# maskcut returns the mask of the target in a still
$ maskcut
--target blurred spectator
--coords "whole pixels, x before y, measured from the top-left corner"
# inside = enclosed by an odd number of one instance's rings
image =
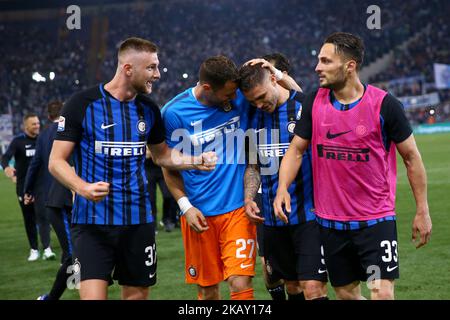
[[[32,22],[9,22],[0,24],[0,36],[2,40],[0,72],[0,113],[8,112],[8,105],[12,109],[16,133],[20,129],[18,125],[23,114],[32,111],[43,114],[45,104],[50,100],[57,99],[65,100],[74,92],[112,77],[116,67],[115,54],[118,44],[127,37],[136,36],[150,39],[161,47],[160,57],[161,80],[156,84],[153,96],[161,106],[183,89],[196,83],[199,64],[208,56],[220,54],[227,55],[239,64],[251,58],[271,52],[282,52],[288,57],[295,71],[293,75],[306,91],[314,89],[318,82],[314,71],[321,42],[328,34],[337,31],[355,32],[364,39],[366,46],[365,66],[377,59],[427,27],[424,21],[430,21],[430,28],[403,50],[396,49],[394,63],[369,82],[378,82],[412,76],[424,76],[424,81],[397,88],[396,96],[415,95],[436,90],[430,84],[433,80],[432,62],[449,63],[448,40],[448,22],[449,2],[445,0],[376,1],[381,10],[382,30],[370,30],[366,27],[367,7],[373,3],[367,0],[349,1],[321,0],[313,3],[305,0],[251,0],[247,1],[233,0],[174,0],[148,2],[132,1],[118,5],[105,5],[83,10],[82,29],[68,32],[66,28],[64,11],[59,17]],[[46,78],[46,82],[37,82],[31,79],[34,71]],[[443,102],[450,100],[448,91],[438,91]],[[54,80],[50,79],[50,72],[54,72]]]

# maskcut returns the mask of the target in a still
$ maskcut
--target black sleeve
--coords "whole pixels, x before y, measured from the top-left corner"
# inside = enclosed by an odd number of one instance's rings
[[[4,169],[9,166],[9,162],[16,152],[17,140],[18,139],[14,138],[9,145],[6,151],[2,157],[1,164],[2,168]]]
[[[295,100],[303,104],[305,100],[305,99],[307,96],[302,92],[296,91],[296,93],[294,99]],[[292,94],[295,90],[291,90],[290,93],[291,96]]]
[[[87,105],[82,93],[77,93],[70,98],[64,105],[58,124],[57,134],[56,135],[55,140],[78,142],[81,140],[82,134],[82,122],[84,118]]]
[[[26,174],[23,193],[29,194],[33,194],[35,182],[38,174],[41,168],[43,162],[42,151],[42,135],[39,135],[36,142],[35,150],[35,154],[32,159],[29,166]]]
[[[396,144],[400,143],[407,139],[411,135],[413,131],[411,126],[406,116],[402,103],[392,95],[388,94],[383,100],[380,113],[384,121],[384,125],[383,127],[386,133],[388,141],[392,141]]]
[[[147,142],[149,144],[159,144],[165,141],[165,131],[164,124],[162,119],[160,110],[157,105],[151,105],[151,110],[153,114],[154,118],[154,122],[152,128],[150,129],[150,133]]]
[[[317,91],[304,97],[302,105],[302,110],[300,115],[300,119],[296,120],[296,125],[294,131],[295,134],[302,138],[307,140],[311,140],[312,136],[312,110],[313,104]]]

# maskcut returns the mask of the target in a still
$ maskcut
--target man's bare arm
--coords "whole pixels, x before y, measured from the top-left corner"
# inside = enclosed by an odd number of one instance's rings
[[[245,199],[253,200],[255,197],[257,193],[261,183],[261,179],[258,165],[254,164],[249,164],[246,168],[244,176],[244,187]]]
[[[109,194],[109,183],[101,181],[102,182],[88,183],[80,178],[69,164],[68,160],[73,151],[75,146],[75,142],[54,140],[52,149],[49,160],[49,171],[58,181],[81,196],[92,201],[100,201]]]
[[[254,164],[249,164],[246,168],[244,176],[244,182],[245,204],[245,214],[249,220],[256,224],[264,222],[264,218],[259,216],[260,210],[257,205],[254,199],[257,193],[261,183],[261,179],[258,165]]]
[[[163,142],[159,144],[152,144],[148,145],[150,151],[152,156],[152,160],[158,165],[165,168],[172,170],[191,170],[193,169],[205,171],[211,171],[215,169],[215,165],[217,160],[215,152],[209,152],[203,153],[199,156],[190,156],[184,155],[176,149],[169,148],[165,142]]]
[[[431,219],[429,214],[429,210],[427,198],[427,180],[426,173],[421,156],[418,149],[413,135],[412,135],[404,141],[396,145],[397,149],[402,157],[406,167],[408,179],[416,202],[416,214],[413,222],[412,231],[412,240],[416,242],[416,235],[420,234],[420,240],[416,247],[418,248],[428,243],[431,235],[432,225]]]
[[[249,65],[261,64],[261,66],[270,70],[272,74],[275,74],[275,76],[282,77],[277,79],[277,82],[283,87],[288,90],[294,90],[300,92],[304,92],[301,88],[292,77],[287,74],[286,72],[282,72],[274,67],[271,63],[264,59],[260,58],[256,58],[248,61],[243,65],[251,64]]]
[[[194,230],[199,233],[203,232],[209,229],[207,222],[203,214],[194,206],[190,205],[189,201],[186,196],[183,179],[181,175],[178,171],[162,168],[163,175],[168,188],[172,195],[180,206],[180,201],[186,201],[191,207],[183,213],[189,226]]]

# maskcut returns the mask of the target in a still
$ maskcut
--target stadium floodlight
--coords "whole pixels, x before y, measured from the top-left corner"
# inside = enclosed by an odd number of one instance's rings
[[[188,74],[186,73],[185,73],[181,76],[185,79],[189,78],[188,77]]]
[[[37,82],[45,82],[46,80],[46,78],[42,76],[42,75],[38,73],[40,72],[34,72],[32,75],[32,79]]]
[[[55,73],[54,72],[50,72],[49,75],[49,79],[52,80],[55,78]]]
[[[165,72],[165,73],[169,70],[166,68],[167,67],[163,68],[163,72]]]
[[[433,109],[432,109],[429,111],[430,115],[434,115],[435,114],[435,110]]]

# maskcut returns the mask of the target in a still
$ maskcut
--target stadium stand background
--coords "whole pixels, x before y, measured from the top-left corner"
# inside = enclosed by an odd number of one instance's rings
[[[382,30],[370,30],[365,26],[368,15],[365,11],[372,1],[323,0],[313,3],[302,0],[251,0],[247,1],[229,0],[206,1],[202,0],[130,1],[126,4],[112,0],[97,1],[76,1],[81,9],[81,30],[68,30],[66,26],[66,8],[70,3],[66,1],[37,1],[0,1],[0,54],[2,61],[0,65],[0,114],[11,113],[14,133],[20,132],[21,117],[28,112],[37,112],[44,120],[46,102],[56,99],[66,100],[73,92],[110,79],[116,68],[116,49],[120,41],[130,36],[144,37],[157,43],[161,49],[159,56],[162,78],[155,86],[153,98],[161,105],[185,88],[195,84],[199,65],[208,56],[219,54],[227,55],[240,64],[253,57],[276,51],[284,53],[291,61],[294,77],[307,92],[318,84],[314,69],[322,40],[333,31],[345,31],[359,34],[366,43],[365,67],[391,55],[364,79],[388,90],[398,97],[437,92],[440,98],[440,104],[408,110],[408,116],[414,124],[450,121],[450,89],[438,90],[434,87],[433,63],[450,64],[450,55],[448,46],[450,1],[444,0],[376,1],[381,10]],[[46,79],[45,83],[31,80],[35,72]],[[54,80],[49,79],[50,72],[54,72]]]

